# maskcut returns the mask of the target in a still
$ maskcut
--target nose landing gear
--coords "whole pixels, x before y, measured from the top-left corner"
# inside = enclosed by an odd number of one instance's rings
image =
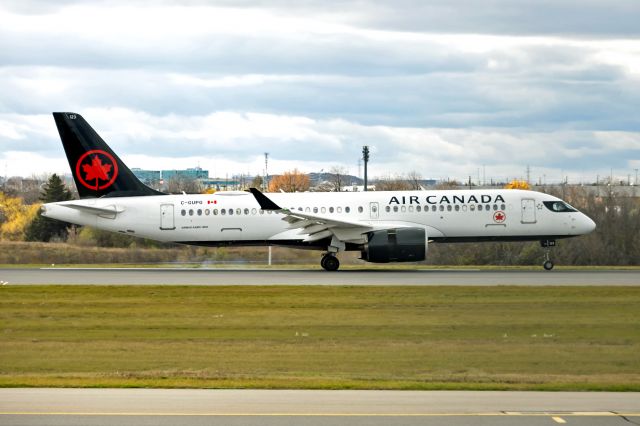
[[[556,241],[554,240],[542,240],[540,243],[544,250],[545,251],[544,256],[543,268],[548,271],[553,269],[554,265],[554,261],[550,260],[550,256],[551,248],[556,246]]]
[[[340,263],[338,259],[335,255],[334,253],[327,253],[323,255],[320,265],[321,264],[322,268],[328,271],[335,271],[339,269]]]

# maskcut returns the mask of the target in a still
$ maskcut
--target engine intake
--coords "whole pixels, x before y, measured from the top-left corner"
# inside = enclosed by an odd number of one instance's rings
[[[374,231],[367,233],[367,242],[361,252],[361,258],[369,262],[377,263],[400,262],[413,262],[425,260],[427,248],[427,237],[425,229],[421,228],[399,228],[394,229]]]

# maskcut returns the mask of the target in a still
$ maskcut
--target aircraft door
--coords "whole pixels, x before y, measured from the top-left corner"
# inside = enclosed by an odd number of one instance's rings
[[[521,223],[525,224],[529,224],[536,223],[535,200],[533,199],[521,199],[522,216]]]
[[[175,229],[174,214],[174,204],[162,204],[160,210],[160,230],[171,230]]]
[[[370,218],[373,219],[378,219],[379,217],[379,204],[376,202],[370,202]]]

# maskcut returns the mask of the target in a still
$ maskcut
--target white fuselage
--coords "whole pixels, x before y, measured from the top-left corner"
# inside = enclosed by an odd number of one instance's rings
[[[424,228],[429,240],[438,241],[526,240],[561,238],[589,233],[595,228],[594,222],[581,212],[555,212],[542,202],[561,201],[555,197],[534,191],[510,190],[478,190],[399,191],[346,193],[271,193],[266,195],[282,208],[339,220],[358,223],[371,228],[408,227]],[[252,194],[245,192],[220,192],[210,195],[170,195],[89,199],[46,204],[42,209],[45,216],[72,223],[161,241],[209,245],[242,244],[277,244],[309,246],[303,243],[305,236],[281,219],[286,215],[278,212],[263,211]],[[356,245],[366,243],[366,234],[343,235],[342,240]],[[104,210],[99,215],[94,208]]]

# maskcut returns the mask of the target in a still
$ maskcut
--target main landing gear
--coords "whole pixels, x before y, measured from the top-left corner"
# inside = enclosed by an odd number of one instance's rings
[[[554,240],[542,240],[540,243],[542,247],[543,247],[545,252],[544,257],[543,268],[548,271],[553,269],[554,265],[554,261],[550,260],[550,256],[551,248],[556,246],[556,241]]]
[[[323,269],[327,270],[328,271],[335,271],[339,269],[340,263],[338,259],[335,255],[334,253],[325,253],[322,258],[320,263]]]

